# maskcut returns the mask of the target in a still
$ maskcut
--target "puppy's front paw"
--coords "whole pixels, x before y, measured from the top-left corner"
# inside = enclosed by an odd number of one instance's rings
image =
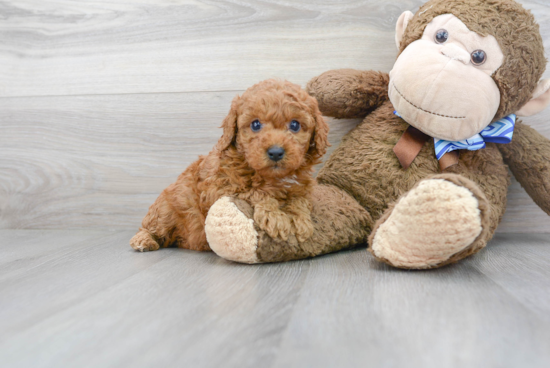
[[[287,214],[279,210],[272,211],[268,211],[261,207],[256,207],[254,214],[254,220],[258,226],[268,234],[272,238],[276,238],[279,236],[282,240],[286,241],[287,240],[291,230],[291,221]]]
[[[307,216],[294,216],[292,220],[296,237],[299,242],[304,242],[313,235],[314,229],[313,222],[311,221],[311,217]]]
[[[134,249],[141,252],[148,251],[154,251],[159,249],[159,244],[153,239],[149,233],[143,230],[141,230],[130,240],[130,244],[132,247]]]

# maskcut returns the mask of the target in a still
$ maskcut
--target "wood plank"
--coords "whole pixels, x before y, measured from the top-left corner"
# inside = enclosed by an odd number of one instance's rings
[[[285,78],[301,83],[326,70],[342,66],[388,70],[396,53],[393,38],[394,23],[402,11],[422,4],[421,0],[411,0],[388,6],[384,3],[372,1],[353,3],[317,4],[311,1],[289,2],[278,0],[267,2],[252,0],[215,2],[203,0],[172,1],[168,0],[112,1],[91,1],[77,5],[68,0],[52,1],[31,1],[5,0],[0,3],[4,19],[0,35],[0,96],[65,95],[240,90],[269,77]]]
[[[516,180],[512,177],[512,183],[508,190],[507,205],[505,214],[497,230],[500,233],[550,233],[550,217],[537,206]]]
[[[0,141],[2,152],[0,159],[0,228],[38,228],[61,229],[79,228],[100,229],[137,229],[148,209],[160,192],[200,155],[208,153],[221,135],[219,127],[236,92],[212,92],[207,93],[154,94],[46,97],[34,98],[0,98],[0,121],[3,129]],[[514,180],[509,192],[508,210],[498,231],[511,232],[550,232],[550,219],[533,202]],[[331,130],[329,138],[332,145],[325,158],[338,146],[342,137],[361,120],[329,120]],[[550,139],[550,125],[539,118],[524,119]]]
[[[550,321],[550,281],[550,240],[547,234],[497,234],[489,246],[488,251],[481,252],[479,256],[471,258],[468,262],[502,288],[515,296],[518,301],[536,313],[542,318]]]
[[[396,19],[405,10],[416,10],[423,0],[402,0],[389,3],[371,0],[351,2],[320,3],[308,0],[290,2],[282,0],[263,1],[251,0],[231,0],[220,2],[193,0],[88,1],[77,5],[69,0],[48,1],[38,0],[2,0],[0,4],[3,20],[0,30],[0,96],[64,95],[243,90],[257,81],[272,77],[279,77],[302,83],[326,70],[343,67],[389,71],[395,59],[394,30]],[[542,0],[521,1],[536,14],[547,48],[550,41],[550,5]]]
[[[36,239],[33,249],[40,245],[47,249],[52,249],[52,257],[46,257],[39,263],[33,263],[34,254],[25,252],[25,247],[15,247],[27,266],[14,272],[10,269],[2,270],[0,277],[0,288],[2,296],[0,307],[0,343],[11,338],[15,332],[23,330],[59,312],[77,304],[121,281],[150,267],[168,256],[170,252],[156,252],[146,257],[138,257],[139,253],[132,250],[128,243],[133,233],[129,231],[114,233],[105,231],[93,238],[84,232],[79,231],[69,240],[55,235],[46,239]],[[55,250],[55,244],[60,242],[67,246],[60,250]],[[75,242],[79,236],[80,240]]]
[[[17,280],[0,283],[3,300],[0,312],[0,361],[11,367],[29,366],[70,367],[119,366],[184,366],[188,367],[223,366],[269,366],[276,356],[277,349],[308,271],[308,262],[260,266],[252,266],[230,263],[211,253],[202,253],[177,249],[164,249],[157,252],[137,253],[127,245],[128,232],[123,232],[107,240],[87,242],[90,247],[79,249],[69,255],[43,265]]]
[[[550,361],[550,353],[547,348],[550,341],[549,323],[539,317],[486,276],[465,262],[441,269],[428,271],[400,271],[378,262],[363,249],[347,253],[341,253],[313,260],[298,304],[288,327],[275,367],[331,366],[354,367],[380,366],[397,367],[546,367]],[[548,300],[548,294],[543,294],[519,273],[517,283],[529,290],[530,294]],[[502,252],[497,243],[487,252]],[[547,271],[541,278],[548,283],[550,275]]]
[[[12,278],[23,272],[27,272],[32,268],[66,253],[74,248],[76,243],[95,238],[106,233],[106,230],[82,230],[78,231],[66,230],[0,230],[0,251],[2,256],[0,258],[0,280],[7,278]]]
[[[4,154],[0,158],[0,228],[137,228],[150,205],[162,190],[176,178],[200,154],[207,154],[221,135],[220,125],[235,93],[214,93],[104,96],[82,96],[0,100],[0,119],[5,128],[0,139]]]
[[[126,244],[132,232],[104,232],[93,239],[88,239],[89,232],[73,231],[73,240],[82,237],[71,249],[14,277],[0,281],[0,362],[7,367],[96,367],[100,366],[265,367],[343,366],[348,367],[384,366],[397,367],[547,367],[550,362],[550,321],[547,317],[550,300],[549,241],[545,235],[499,235],[487,249],[463,262],[441,269],[426,271],[405,271],[393,269],[377,261],[363,249],[338,253],[310,260],[264,265],[241,265],[225,261],[214,254],[172,249],[146,253],[135,252]],[[40,231],[41,236],[50,238],[45,246],[67,238],[71,232]],[[31,260],[25,248],[15,246],[22,259]],[[18,230],[23,239],[37,234]]]

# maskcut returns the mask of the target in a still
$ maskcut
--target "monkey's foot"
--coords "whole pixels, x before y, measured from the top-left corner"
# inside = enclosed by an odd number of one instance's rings
[[[208,243],[211,249],[219,256],[228,260],[243,263],[261,263],[257,256],[258,240],[258,234],[254,226],[253,213],[253,209],[246,202],[233,199],[229,197],[222,197],[211,206],[205,222],[205,231]]]
[[[378,259],[395,267],[409,269],[423,269],[439,267],[459,260],[480,250],[486,242],[482,236],[489,206],[485,197],[474,183],[458,175],[448,174],[421,181],[418,185],[399,199],[395,205],[390,207],[378,221],[369,239],[369,249]]]
[[[150,251],[154,251],[159,249],[159,244],[153,239],[149,233],[141,229],[130,241],[131,247],[136,250],[141,252]]]

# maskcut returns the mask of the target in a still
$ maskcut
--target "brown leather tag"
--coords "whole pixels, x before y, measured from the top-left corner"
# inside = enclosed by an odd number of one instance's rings
[[[449,167],[458,164],[459,160],[459,152],[457,151],[452,151],[444,154],[439,161],[440,169],[442,171],[443,171]]]
[[[401,165],[404,169],[408,169],[411,164],[419,153],[424,145],[431,137],[410,125],[394,147],[393,150],[397,157]]]

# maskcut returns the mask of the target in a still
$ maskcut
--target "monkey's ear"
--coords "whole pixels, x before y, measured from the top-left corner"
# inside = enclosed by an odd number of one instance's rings
[[[237,104],[239,100],[239,96],[237,96],[232,102],[230,111],[223,121],[221,127],[223,130],[223,135],[219,140],[216,147],[219,151],[223,151],[227,149],[232,143],[235,138],[237,130],[237,120],[238,116],[237,111]]]
[[[540,81],[538,85],[533,93],[533,98],[524,105],[516,114],[520,116],[526,117],[534,115],[542,111],[550,105],[550,79],[546,79],[541,81]]]
[[[400,44],[402,40],[406,28],[410,20],[413,18],[414,14],[410,11],[406,11],[402,13],[397,22],[396,29],[395,39],[397,48],[399,51],[400,47]]]

